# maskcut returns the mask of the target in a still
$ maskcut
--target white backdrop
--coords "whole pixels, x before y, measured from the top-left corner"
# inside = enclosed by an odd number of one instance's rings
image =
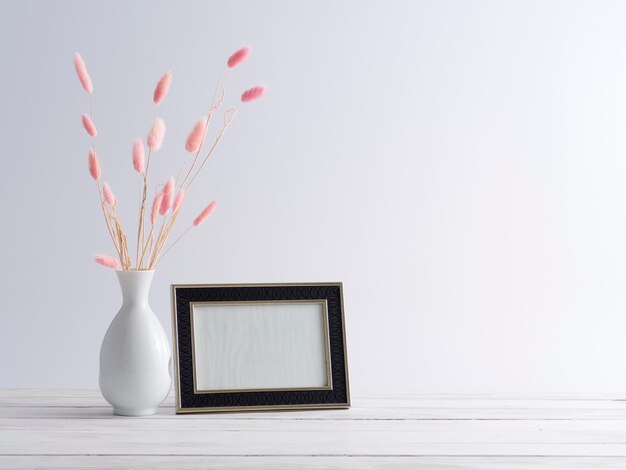
[[[73,72],[72,54],[81,51],[94,81],[94,118],[99,129],[98,148],[128,225],[132,225],[140,185],[129,161],[133,138],[146,135],[153,115],[152,88],[164,70],[173,69],[173,88],[158,112],[168,126],[164,147],[152,163],[159,182],[178,171],[188,130],[205,111],[225,58],[240,45],[253,44],[253,56],[232,74],[231,103],[245,87],[264,82],[270,88],[266,100],[244,107],[190,200],[180,229],[212,198],[221,201],[215,216],[185,240],[157,269],[150,302],[170,334],[169,284],[178,283],[344,281],[352,391],[444,391],[625,392],[626,383],[626,3],[599,1],[347,1],[181,2],[153,1],[0,2],[1,117],[0,244],[0,387],[97,387],[99,344],[121,300],[114,273],[93,263],[93,252],[112,252],[86,164],[89,141],[79,122],[89,103]]]

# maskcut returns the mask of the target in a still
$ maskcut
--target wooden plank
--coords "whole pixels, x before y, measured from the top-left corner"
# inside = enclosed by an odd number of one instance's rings
[[[204,419],[187,419],[186,415],[168,421],[145,418],[95,419],[86,421],[81,419],[39,419],[26,421],[19,418],[8,418],[0,421],[0,434],[13,435],[15,441],[20,432],[43,435],[48,431],[52,432],[52,438],[56,439],[54,433],[90,431],[98,431],[111,436],[119,435],[119,439],[137,440],[137,432],[148,434],[158,432],[183,435],[188,433],[231,432],[287,433],[312,434],[342,432],[357,437],[362,433],[376,432],[393,434],[400,433],[416,433],[411,442],[508,442],[515,443],[532,442],[547,443],[626,443],[626,423],[619,420],[565,421],[551,420],[466,420],[462,421],[446,420],[373,420],[336,422],[331,420],[274,420],[270,419],[238,420],[211,415]],[[0,450],[5,446],[0,441]]]
[[[172,395],[156,416],[141,418],[113,417],[111,409],[96,390],[1,390],[0,395],[0,468],[208,468],[367,468],[504,469],[533,467],[537,469],[626,468],[626,403],[613,396],[589,398],[582,396],[532,396],[402,394],[355,396],[351,410],[335,410],[197,415],[175,416]]]
[[[170,432],[165,429],[139,431],[91,428],[79,430],[20,430],[0,431],[0,455],[42,455],[93,454],[98,455],[117,454],[140,455],[376,455],[384,456],[401,455],[409,456],[432,455],[491,455],[495,456],[516,455],[561,456],[626,456],[626,441],[621,433],[614,436],[609,432],[594,436],[590,433],[555,433],[543,435],[539,432],[508,432],[495,430],[476,432],[466,429],[442,431],[404,431],[400,432],[378,431],[345,431],[341,429],[322,432],[272,431],[246,431],[242,430],[211,432]]]
[[[350,410],[320,410],[310,411],[238,413],[216,414],[204,414],[177,416],[173,407],[161,407],[158,414],[150,419],[213,419],[209,417],[227,417],[234,420],[272,419],[277,420],[334,420],[338,421],[351,420],[526,420],[542,419],[547,420],[626,420],[626,410],[621,407],[593,408],[552,408],[547,406],[531,408],[501,407],[491,408],[463,408],[459,403],[452,407],[410,408],[386,408],[383,401],[376,407],[353,406]],[[101,418],[120,419],[112,414],[112,408],[105,404],[94,406],[84,403],[80,404],[69,402],[58,404],[31,406],[24,402],[20,405],[0,407],[0,420],[5,418],[42,419],[63,419],[67,418],[78,419],[97,419]]]
[[[477,470],[526,470],[530,468],[534,470],[623,470],[626,466],[626,458],[612,457],[528,457],[458,456],[454,457],[438,456],[409,457],[403,456],[389,457],[367,456],[238,456],[123,456],[16,456],[0,457],[0,468],[8,468],[16,470],[30,470],[34,468],[45,468],[51,470],[94,469],[125,469],[146,470],[173,469],[204,470],[208,468],[230,470],[284,470],[299,469],[306,470],[335,469],[339,468],[349,470],[386,469]]]
[[[0,389],[0,399],[5,398],[44,397],[52,398],[55,397],[101,397],[99,390],[95,389]],[[174,396],[172,389],[171,396]]]
[[[565,406],[576,403],[587,403],[593,406],[602,406],[601,403],[612,403],[626,405],[626,394],[587,395],[575,394],[562,395],[546,394],[527,395],[509,394],[448,394],[426,393],[404,393],[384,394],[372,393],[362,394],[353,394],[352,398],[367,406],[371,402],[385,402],[387,407],[428,406],[430,402],[464,403],[466,407],[478,407],[488,404],[492,407],[497,406],[508,406],[508,404],[523,403],[533,406],[533,402],[553,403],[556,407]],[[0,389],[0,403],[10,403],[9,399],[19,399],[31,400],[36,403],[38,398],[53,402],[57,399],[74,399],[78,398],[93,399],[106,404],[99,390],[89,389]],[[173,406],[175,394],[173,389],[164,403],[167,406]]]
[[[476,398],[471,400],[460,398],[408,398],[401,400],[379,398],[353,397],[352,401],[354,407],[376,408],[384,407],[385,409],[402,408],[432,409],[437,408],[458,408],[497,409],[519,408],[534,409],[539,408],[562,409],[610,409],[626,411],[626,401],[621,400],[601,399],[594,400],[566,399],[559,400],[547,399],[518,399],[502,398],[498,400]],[[82,394],[78,396],[62,395],[47,396],[38,394],[32,395],[28,394],[0,397],[0,407],[39,406],[101,406],[105,407],[109,406],[100,394],[95,392],[88,394]],[[174,407],[174,396],[169,396],[164,402],[162,408]]]
[[[596,393],[592,394],[574,393],[544,393],[536,394],[528,393],[524,394],[514,393],[472,393],[398,392],[393,393],[383,392],[361,392],[357,394],[352,393],[354,398],[365,399],[383,400],[391,402],[398,400],[421,400],[425,399],[446,400],[450,399],[467,401],[478,400],[493,400],[497,401],[508,400],[520,400],[527,401],[538,400],[571,401],[626,400],[626,393],[606,393],[602,394]],[[37,397],[101,397],[100,391],[96,389],[0,389],[0,398],[7,397],[22,397],[26,396]],[[170,398],[175,397],[173,388],[170,393]]]

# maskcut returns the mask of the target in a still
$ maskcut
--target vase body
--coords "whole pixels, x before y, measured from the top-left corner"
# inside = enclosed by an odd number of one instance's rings
[[[148,295],[154,271],[117,271],[123,298],[122,306],[106,332],[100,351],[100,362],[99,385],[103,396],[113,407],[114,414],[128,416],[143,416],[157,413],[159,406],[169,393],[172,381],[170,370],[171,351],[167,337],[161,324],[149,306]]]

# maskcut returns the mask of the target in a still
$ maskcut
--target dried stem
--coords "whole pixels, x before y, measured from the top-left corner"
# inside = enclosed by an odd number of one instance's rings
[[[237,108],[231,108],[224,113],[224,123],[222,129],[218,133],[214,142],[212,146],[199,167],[187,185],[187,189],[189,188],[196,178],[217,147],[221,141],[227,129],[230,125],[235,117],[237,113]]]
[[[106,202],[100,184],[100,180],[96,180],[96,184],[101,204],[101,208],[104,216],[106,226],[113,243],[122,267],[125,271],[130,268],[130,258],[128,254],[128,247],[125,234],[122,227],[121,220],[117,214],[115,207],[110,207]],[[93,122],[93,95],[90,93],[90,118]],[[92,135],[91,140],[92,148],[95,154],[95,140]]]
[[[186,187],[187,191],[217,147],[224,135],[226,130],[232,122],[237,112],[237,109],[229,109],[224,114],[224,120],[223,127],[218,133],[213,144],[204,158],[201,164],[187,185]],[[161,257],[161,252],[171,232],[171,230],[177,218],[180,207],[179,210],[173,214],[164,233],[163,228],[165,225],[165,220],[156,239],[154,250],[151,257],[148,265],[148,269],[152,269]]]
[[[121,220],[115,211],[115,208],[113,208],[118,233],[118,237],[120,241],[120,245],[122,246],[122,252],[123,256],[122,265],[125,271],[126,270],[130,269],[131,261],[128,252],[128,247],[126,237],[122,227]]]
[[[138,269],[142,269],[144,257],[145,257],[146,251],[150,252],[151,247],[153,238],[154,230],[154,225],[152,225],[149,234],[148,239],[145,244],[142,251],[141,258],[138,265]],[[150,249],[148,249],[148,246],[150,246]]]
[[[152,269],[155,266],[162,256],[161,252],[162,252],[176,220],[181,207],[176,211],[172,216],[164,231],[163,228],[166,224],[163,225],[156,240],[154,249],[150,261],[148,265],[148,269]],[[193,175],[186,187],[187,191],[196,178],[223,138],[226,130],[232,122],[237,112],[237,109],[230,109],[224,113],[224,120],[222,129],[217,134],[213,144],[204,158],[198,169]],[[173,244],[166,250],[169,251]],[[176,241],[183,237],[181,235]]]
[[[143,261],[143,252],[145,252],[145,244],[144,246],[145,234],[144,228],[145,222],[145,205],[147,197],[147,184],[148,174],[151,158],[151,148],[149,148],[147,160],[143,175],[143,190],[139,213],[139,220],[137,240],[137,244],[136,269],[142,269],[142,262],[140,262],[139,255],[140,246],[144,247],[142,254],[141,261]]]
[[[191,225],[173,242],[167,247],[159,257],[158,260],[161,260],[174,246],[181,239],[193,228],[193,225]]]
[[[156,242],[152,254],[149,258],[149,262],[148,267],[151,270],[155,263],[155,259],[159,249],[161,241],[161,239],[166,223],[166,217],[164,217],[162,221],[160,229],[158,234],[156,238]]]
[[[111,221],[108,212],[106,204],[98,181],[96,183],[101,203],[101,206],[107,228],[107,229],[112,240],[116,251],[121,262],[122,257],[122,253],[120,248],[117,243],[116,236],[115,236],[111,227]]]
[[[177,211],[173,213],[172,217],[171,217],[164,234],[159,237],[157,244],[155,248],[155,253],[153,261],[150,265],[151,269],[159,260],[161,256],[160,252],[162,251],[164,246],[166,242],[169,237],[171,230],[178,216],[180,210],[180,206]]]
[[[204,145],[207,130],[214,114],[222,105],[225,97],[225,89],[228,78],[228,69],[226,68],[226,72],[222,72],[223,77],[219,85],[216,87],[212,101],[211,106],[207,115],[207,119],[204,130],[201,144],[196,153],[193,161],[183,181],[180,183],[179,188],[183,188],[193,170]],[[215,101],[217,93],[220,88],[221,88],[220,96],[217,102]]]

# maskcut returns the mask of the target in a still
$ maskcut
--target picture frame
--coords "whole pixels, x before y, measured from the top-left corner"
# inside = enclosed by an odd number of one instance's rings
[[[268,410],[331,409],[349,408],[350,401],[342,282],[324,283],[254,284],[175,284],[171,287],[176,413],[222,412]]]

